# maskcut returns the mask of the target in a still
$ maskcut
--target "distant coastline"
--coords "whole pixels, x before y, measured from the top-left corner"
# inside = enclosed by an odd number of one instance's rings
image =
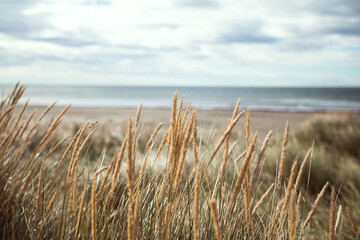
[[[338,113],[343,114],[360,114],[360,109],[333,109],[307,108],[297,108],[285,107],[277,106],[279,107],[269,106],[240,106],[238,110],[244,110],[248,108],[252,112],[258,112],[281,113],[325,113],[334,114]],[[98,106],[94,105],[85,105],[83,106],[70,103],[66,104],[60,104],[56,101],[56,105],[58,108],[62,108],[70,104],[72,109],[82,109],[91,111],[96,109],[119,110],[136,110],[139,105],[135,106],[112,106],[102,105]],[[235,106],[235,103],[234,106],[224,107],[209,107],[195,106],[197,110],[206,111],[223,111],[225,112],[232,111]],[[167,111],[171,109],[169,106],[146,106],[142,106],[142,109],[153,110],[163,110]],[[43,109],[51,104],[31,104],[31,98],[29,104],[32,108],[36,108]],[[18,106],[22,106],[25,104],[22,102]],[[182,109],[185,110],[186,106]]]
[[[64,106],[70,104],[74,107],[109,108],[135,108],[142,102],[144,108],[155,109],[167,109],[171,107],[172,94],[177,90],[180,96],[184,95],[185,99],[184,106],[190,103],[198,109],[207,110],[232,110],[240,97],[242,109],[248,107],[253,111],[288,112],[341,112],[360,113],[360,88],[284,88],[236,87],[232,88],[226,87],[152,87],[88,86],[28,86],[20,103],[23,104],[30,98],[29,105],[36,106],[46,106],[56,101],[58,106]],[[0,85],[0,89],[3,96],[7,95],[11,91],[11,87],[6,85]]]

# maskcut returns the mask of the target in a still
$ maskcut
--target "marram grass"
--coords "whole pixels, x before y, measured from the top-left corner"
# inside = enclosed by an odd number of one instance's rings
[[[178,106],[178,93],[174,93],[169,125],[160,123],[145,142],[143,151],[138,150],[142,132],[139,125],[141,110],[140,106],[133,121],[129,115],[126,133],[110,160],[104,162],[106,150],[99,156],[92,169],[86,169],[87,154],[91,148],[103,148],[96,145],[96,124],[86,123],[73,135],[58,141],[57,132],[69,105],[49,125],[45,132],[41,128],[44,117],[54,105],[49,106],[37,119],[35,111],[27,117],[23,116],[28,103],[18,110],[16,106],[26,87],[17,84],[11,94],[1,101],[0,126],[0,238],[6,239],[235,239],[352,239],[360,236],[359,215],[343,203],[350,202],[341,199],[341,188],[331,182],[326,182],[315,200],[307,191],[304,176],[309,171],[306,167],[312,156],[314,148],[309,149],[298,168],[298,157],[291,159],[287,153],[290,145],[288,123],[285,130],[280,158],[272,161],[268,151],[273,151],[278,145],[270,142],[271,131],[259,145],[257,132],[251,133],[250,124],[251,116],[248,108],[246,112],[245,135],[233,141],[234,128],[245,111],[238,113],[239,100],[223,134],[214,136],[218,138],[205,143],[202,136],[198,136],[196,110],[189,105],[183,114],[183,97]],[[266,169],[266,161],[279,162],[274,175]],[[347,218],[342,216],[342,205],[346,210]],[[316,217],[319,212],[327,217]],[[285,169],[290,167],[291,171],[287,174]],[[352,189],[359,195],[356,186]],[[163,131],[159,130],[165,126],[169,127]],[[313,144],[309,141],[308,148]]]

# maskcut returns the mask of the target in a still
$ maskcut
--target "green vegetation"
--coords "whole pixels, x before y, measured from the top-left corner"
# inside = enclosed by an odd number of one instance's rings
[[[25,88],[17,85],[12,94],[1,102],[0,128],[0,236],[4,239],[214,239],[353,239],[360,236],[360,211],[358,207],[360,196],[360,122],[356,115],[334,115],[312,119],[302,128],[292,134],[286,129],[281,141],[271,140],[271,133],[263,140],[257,140],[257,133],[250,129],[250,111],[238,112],[238,104],[224,133],[212,135],[204,140],[197,132],[196,110],[189,107],[183,112],[182,101],[178,102],[177,93],[174,94],[172,111],[168,125],[160,124],[152,129],[139,125],[141,107],[132,121],[131,117],[119,137],[109,136],[108,131],[96,129],[96,123],[87,123],[74,129],[74,135],[60,140],[58,132],[67,107],[49,123],[43,123],[43,117],[52,106],[36,119],[34,113],[24,117],[25,104],[19,112],[14,110]],[[246,130],[244,136],[232,132],[240,117],[246,117]]]

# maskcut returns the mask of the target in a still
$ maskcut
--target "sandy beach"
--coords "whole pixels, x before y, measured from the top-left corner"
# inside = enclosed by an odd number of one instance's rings
[[[64,118],[62,126],[70,130],[75,126],[83,124],[88,120],[92,122],[98,121],[98,125],[108,129],[111,128],[115,129],[122,128],[126,123],[129,116],[135,117],[137,108],[119,108],[77,107],[70,107]],[[271,130],[275,133],[282,133],[288,120],[291,131],[299,127],[312,117],[316,115],[333,114],[342,114],[340,113],[327,113],[305,112],[284,112],[262,111],[251,111],[251,128],[253,132],[258,131],[260,136],[265,136]],[[223,131],[229,118],[232,116],[232,110],[197,110],[197,118],[200,132],[207,132],[214,128],[218,131]],[[153,109],[147,108],[143,108],[141,112],[141,123],[149,124],[150,126],[159,124],[161,122],[168,123],[170,116],[171,110],[157,108]],[[37,110],[37,115],[43,112],[45,108],[44,106],[29,106],[25,112],[26,117],[36,108]],[[46,118],[49,120],[60,112],[64,108],[56,106],[48,113]],[[246,116],[244,115],[237,125],[235,130],[239,131],[243,130]]]

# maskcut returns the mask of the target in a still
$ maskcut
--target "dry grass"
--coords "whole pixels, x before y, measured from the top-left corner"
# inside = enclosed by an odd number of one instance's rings
[[[232,135],[235,126],[245,111],[238,113],[239,100],[225,132],[206,141],[197,134],[196,110],[189,105],[183,114],[183,98],[178,105],[178,93],[174,94],[170,120],[168,125],[162,123],[145,135],[140,127],[141,105],[133,121],[129,116],[126,132],[112,150],[107,152],[96,140],[96,124],[86,123],[77,129],[73,137],[57,140],[57,132],[68,106],[44,129],[42,122],[45,116],[54,105],[50,106],[38,119],[34,119],[34,113],[24,117],[25,104],[17,113],[14,109],[26,87],[17,85],[12,93],[1,102],[0,127],[0,238],[5,239],[208,239],[307,239],[311,238],[346,239],[359,235],[359,214],[348,209],[356,205],[342,194],[342,185],[346,194],[351,188],[353,195],[360,196],[358,186],[344,181],[340,187],[336,181],[328,183],[313,183],[316,173],[309,174],[313,169],[308,167],[317,146],[309,148],[313,143],[307,139],[306,150],[299,147],[299,152],[294,155],[293,145],[300,146],[300,142],[294,143],[286,126],[282,145],[270,141],[271,131],[260,146],[257,142],[257,132],[251,133],[250,112],[246,110],[245,136],[240,136],[234,141]],[[315,200],[306,182],[322,185],[322,189]],[[340,144],[339,148],[347,150],[353,158],[358,154],[354,149]],[[342,221],[342,204],[345,208],[349,219]],[[277,150],[281,151],[280,161],[272,156]],[[164,126],[169,126],[160,137],[160,128]],[[298,158],[303,160],[298,171]],[[336,205],[340,206],[335,220]],[[330,184],[332,191],[327,191]]]

